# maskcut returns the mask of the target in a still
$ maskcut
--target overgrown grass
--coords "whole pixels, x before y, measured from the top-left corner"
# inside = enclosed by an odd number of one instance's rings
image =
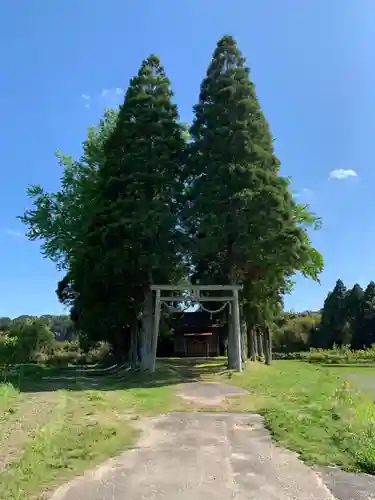
[[[307,463],[314,464],[337,465],[350,470],[359,470],[370,473],[375,473],[375,409],[370,395],[360,392],[346,380],[330,369],[292,361],[277,361],[270,367],[260,364],[250,364],[243,374],[233,374],[232,382],[249,390],[252,394],[252,410],[258,411],[264,415],[267,424],[275,439],[287,448],[298,452]]]
[[[14,388],[12,384],[8,383],[2,383],[0,386],[0,425],[1,423],[1,419],[5,416],[15,411],[15,407],[19,400],[19,392]]]
[[[372,397],[375,398],[375,367],[367,365],[355,365],[351,364],[345,365],[342,364],[338,365],[330,366],[331,372],[336,374],[341,377],[349,380],[352,385],[369,394],[372,394]]]
[[[63,392],[60,396],[60,402],[50,422],[39,430],[27,443],[20,458],[11,464],[2,475],[0,489],[0,498],[7,500],[23,500],[40,493],[58,479],[67,478],[82,471],[88,466],[96,464],[101,460],[127,447],[134,436],[134,431],[127,422],[122,421],[105,411],[103,406],[99,409],[86,395],[80,395],[78,400]]]

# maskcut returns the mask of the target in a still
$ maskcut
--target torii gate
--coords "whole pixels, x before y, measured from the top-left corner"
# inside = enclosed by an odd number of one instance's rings
[[[155,302],[152,349],[153,359],[156,360],[156,353],[161,311],[161,307],[163,303],[192,301],[192,305],[204,302],[218,302],[225,303],[220,311],[228,304],[230,305],[230,317],[232,321],[233,337],[233,346],[235,351],[236,367],[236,371],[241,372],[242,368],[241,337],[240,317],[238,292],[242,290],[244,286],[238,285],[150,285],[151,291],[155,291],[156,298]],[[201,296],[200,291],[210,292],[227,291],[227,296]],[[173,292],[180,292],[178,296],[173,296]],[[163,295],[163,292],[171,292],[167,295]]]

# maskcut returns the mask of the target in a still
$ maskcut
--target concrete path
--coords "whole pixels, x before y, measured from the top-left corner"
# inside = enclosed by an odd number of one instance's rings
[[[190,500],[285,500],[333,500],[332,496],[317,475],[299,461],[295,455],[272,444],[259,415],[203,413],[196,412],[170,414],[142,421],[143,433],[137,447],[73,483],[53,496],[53,500]]]
[[[189,400],[200,404],[207,407],[214,407],[218,406],[227,398],[234,396],[240,396],[250,394],[246,390],[236,387],[224,384],[214,383],[195,382],[195,383],[184,384],[179,392],[179,396],[186,400]]]
[[[375,500],[375,476],[370,475],[363,473],[351,473],[343,471],[337,468],[327,467],[322,467],[318,468],[315,468],[321,476],[326,485],[330,488],[338,500]]]
[[[57,491],[51,500],[244,500],[330,500],[334,498],[318,475],[302,463],[295,454],[278,447],[272,443],[259,415],[191,412],[187,413],[174,413],[140,421],[142,435],[136,447]],[[216,402],[239,391],[232,387],[215,384],[197,384],[184,385],[181,395],[186,398],[208,403]]]

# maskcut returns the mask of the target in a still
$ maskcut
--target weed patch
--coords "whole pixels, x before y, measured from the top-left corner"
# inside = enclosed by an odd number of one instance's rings
[[[243,374],[233,374],[232,382],[251,391],[255,395],[256,410],[264,415],[266,423],[276,440],[286,447],[300,453],[302,459],[311,464],[336,465],[352,470],[359,470],[375,474],[375,409],[370,396],[357,390],[351,383],[334,373],[328,368],[312,366],[307,364],[289,361],[277,361],[270,367],[255,363],[250,363]]]

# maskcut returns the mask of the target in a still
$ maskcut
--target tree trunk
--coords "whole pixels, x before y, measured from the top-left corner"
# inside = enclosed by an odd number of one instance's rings
[[[262,336],[260,331],[258,327],[256,330],[257,348],[257,360],[261,362],[263,362],[264,356],[263,344],[262,340]]]
[[[145,295],[144,304],[142,317],[141,338],[141,346],[140,350],[141,354],[140,359],[140,367],[142,371],[147,371],[152,370],[153,361],[152,358],[152,351],[153,329],[153,295],[151,290],[146,290]]]
[[[272,362],[272,333],[270,328],[268,326],[268,339],[269,357],[269,364],[273,363]]]
[[[228,354],[228,368],[231,369],[236,369],[236,345],[234,337],[235,333],[234,331],[233,324],[232,315],[228,313],[228,350],[227,348]]]
[[[124,339],[125,331],[123,330],[117,330],[115,333],[113,341],[113,354],[117,365],[121,365],[123,362],[125,358],[125,346]]]
[[[263,342],[264,346],[264,351],[265,363],[266,365],[270,365],[272,360],[272,352],[271,337],[271,333],[269,328],[268,325],[264,328]]]
[[[247,325],[247,340],[248,358],[252,361],[256,361],[257,359],[256,345],[255,332],[253,327],[249,325],[249,322]]]
[[[247,360],[248,347],[247,344],[247,325],[246,321],[242,315],[241,328],[241,345],[242,363],[245,364]]]
[[[235,352],[235,367],[236,371],[241,372],[242,370],[242,356],[241,327],[240,310],[239,297],[238,290],[233,290],[233,297],[234,297],[232,310],[233,332],[233,336]]]
[[[137,360],[138,367],[140,364],[141,355],[142,343],[142,322],[140,318],[139,318],[137,322]]]
[[[154,373],[156,369],[156,362],[157,348],[159,333],[160,319],[161,313],[161,309],[160,290],[157,290],[155,300],[154,313],[152,317],[152,325],[151,358],[151,365],[150,369],[151,373]]]
[[[131,368],[134,369],[138,367],[138,340],[139,336],[138,325],[138,320],[136,316],[132,319],[132,321],[130,327],[130,337],[131,341],[130,350],[130,358]]]
[[[254,353],[254,361],[258,361],[259,354],[258,347],[258,331],[256,326],[254,326],[252,332],[253,337]]]

